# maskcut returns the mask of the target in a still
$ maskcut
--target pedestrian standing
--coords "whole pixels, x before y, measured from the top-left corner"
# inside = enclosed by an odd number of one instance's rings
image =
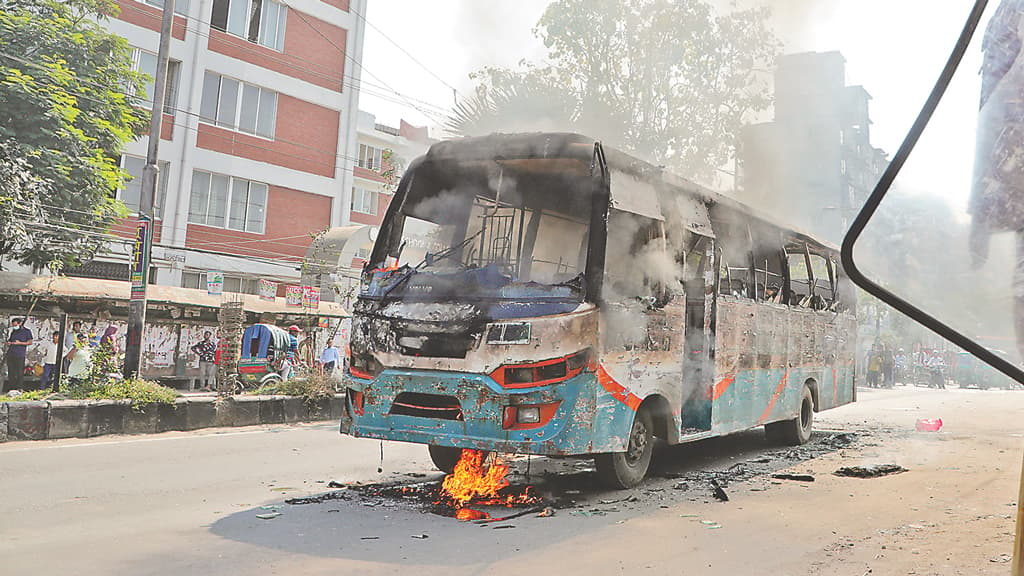
[[[339,351],[336,347],[333,340],[330,340],[321,355],[320,360],[322,365],[323,371],[326,376],[331,376],[336,367],[340,366],[340,355]]]
[[[40,384],[40,389],[46,389],[52,385],[50,379],[56,375],[56,366],[58,359],[58,344],[60,340],[60,335],[59,331],[52,332],[52,339],[41,344],[43,350],[44,358],[43,372]]]
[[[200,372],[199,381],[202,390],[210,390],[215,389],[217,385],[216,381],[217,367],[216,363],[217,345],[212,339],[212,331],[205,331],[201,342],[191,347],[191,351],[199,356],[199,364]]]
[[[77,341],[77,335],[82,332],[82,325],[81,321],[74,321],[70,330],[66,333],[65,338],[63,351],[64,355],[63,362],[63,369],[66,374]]]
[[[120,351],[116,335],[118,328],[113,325],[109,325],[106,329],[101,338],[99,343],[101,347],[107,348],[109,352],[115,355]]]
[[[300,327],[296,325],[292,325],[288,327],[289,339],[289,344],[285,359],[282,365],[281,376],[283,381],[290,379],[294,372],[294,367],[297,360],[297,355],[299,343],[298,336],[302,331]]]
[[[74,383],[78,383],[88,379],[92,368],[92,350],[90,344],[88,335],[84,333],[77,333],[75,346],[72,350],[67,374],[70,380]]]
[[[15,318],[11,321],[12,329],[7,339],[7,347],[6,357],[8,372],[8,377],[3,388],[3,392],[23,389],[25,361],[27,349],[33,342],[33,336],[30,330],[24,327],[24,321],[20,318]]]

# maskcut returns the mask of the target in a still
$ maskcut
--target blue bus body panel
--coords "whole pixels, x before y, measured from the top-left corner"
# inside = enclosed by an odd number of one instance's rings
[[[372,381],[348,377],[350,389],[363,392],[363,414],[357,414],[349,407],[342,413],[341,432],[360,437],[515,453],[546,455],[577,455],[625,450],[626,432],[631,427],[634,411],[599,386],[595,374],[586,371],[560,384],[529,389],[504,390],[487,375],[437,371],[388,369]],[[395,397],[402,392],[429,394],[458,398],[464,419],[456,420],[390,414]],[[552,420],[539,428],[523,430],[507,430],[502,427],[505,406],[543,404],[561,402]]]

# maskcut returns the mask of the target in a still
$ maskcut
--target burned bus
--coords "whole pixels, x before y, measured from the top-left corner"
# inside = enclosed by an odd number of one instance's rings
[[[572,134],[528,134],[470,138],[437,143],[407,168],[383,222],[354,305],[346,404],[340,430],[353,436],[428,444],[434,464],[450,473],[463,449],[559,456],[592,455],[605,484],[628,488],[645,478],[656,437],[672,445],[764,426],[768,437],[794,445],[808,441],[815,412],[854,401],[855,326],[850,290],[837,263],[837,249],[773,223],[739,203],[585,137]]]

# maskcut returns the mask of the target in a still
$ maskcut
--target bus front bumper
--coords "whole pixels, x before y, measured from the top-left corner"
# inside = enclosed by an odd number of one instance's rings
[[[526,389],[506,390],[486,375],[436,371],[388,369],[371,381],[347,376],[348,392],[341,422],[341,432],[359,437],[512,453],[568,456],[625,450],[626,435],[613,432],[630,429],[634,412],[598,386],[595,375],[586,371],[575,377],[555,385]],[[515,421],[516,409],[527,407],[543,407],[541,422],[534,424],[520,424]]]

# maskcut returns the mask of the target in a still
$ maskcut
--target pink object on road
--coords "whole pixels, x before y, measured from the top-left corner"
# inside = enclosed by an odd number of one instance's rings
[[[943,424],[942,419],[918,419],[916,422],[916,430],[924,432],[935,432],[939,431]]]

